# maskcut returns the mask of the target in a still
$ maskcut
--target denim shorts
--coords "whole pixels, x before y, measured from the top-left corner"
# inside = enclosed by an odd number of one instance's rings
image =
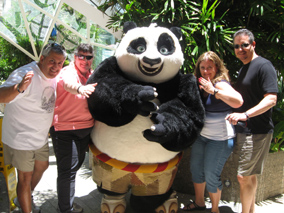
[[[226,140],[221,140],[221,141],[209,139],[202,136],[199,136],[198,138],[192,146],[190,164],[190,168],[192,175],[192,181],[195,183],[202,183],[206,182],[206,188],[208,192],[213,193],[217,193],[217,188],[222,191],[222,186],[221,175],[223,168],[234,147],[234,138]]]

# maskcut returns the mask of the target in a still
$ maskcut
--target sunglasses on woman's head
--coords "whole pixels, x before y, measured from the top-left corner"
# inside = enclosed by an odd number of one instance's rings
[[[94,56],[88,56],[77,54],[75,55],[79,58],[77,59],[84,60],[86,57],[87,60],[91,60],[93,57]]]

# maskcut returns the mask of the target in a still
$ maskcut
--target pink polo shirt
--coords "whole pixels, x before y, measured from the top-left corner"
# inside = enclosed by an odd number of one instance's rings
[[[91,73],[89,73],[86,77],[82,76],[78,69],[76,67],[72,61],[68,66],[63,68],[57,77],[57,97],[55,105],[53,124],[56,131],[75,130],[93,127],[94,123],[94,120],[91,115],[89,111],[86,97],[79,94],[72,94],[68,92],[64,89],[64,82],[66,81],[70,82],[71,81],[85,85],[88,78]]]

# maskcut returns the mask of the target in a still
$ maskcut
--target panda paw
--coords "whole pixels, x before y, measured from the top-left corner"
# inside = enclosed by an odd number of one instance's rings
[[[163,124],[165,119],[164,115],[163,115],[159,113],[153,113],[151,117],[151,119],[155,124],[151,126],[151,128],[144,131],[143,135],[147,140],[157,142],[162,144],[163,143],[167,141],[168,141],[167,134],[166,136],[167,131],[166,127]]]
[[[135,115],[135,116],[139,114],[143,116],[149,116],[151,112],[157,111],[158,107],[152,100],[154,100],[158,95],[155,88],[151,86],[134,85],[130,85],[125,88],[122,93],[121,98],[121,107],[128,113]]]
[[[138,105],[139,109],[138,114],[142,115],[143,116],[147,116],[151,113],[150,112],[156,111],[158,108],[158,106],[153,102],[150,101],[154,99],[158,96],[158,95],[155,88],[154,88],[150,86],[143,86],[143,89],[139,91],[137,96],[138,100]]]

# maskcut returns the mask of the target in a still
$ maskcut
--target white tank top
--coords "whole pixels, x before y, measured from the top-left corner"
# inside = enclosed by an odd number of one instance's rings
[[[214,140],[226,140],[235,137],[235,133],[234,126],[231,124],[226,120],[225,119],[226,116],[231,113],[231,111],[227,111],[225,112],[206,112],[206,116],[204,126],[200,134],[204,137]]]

